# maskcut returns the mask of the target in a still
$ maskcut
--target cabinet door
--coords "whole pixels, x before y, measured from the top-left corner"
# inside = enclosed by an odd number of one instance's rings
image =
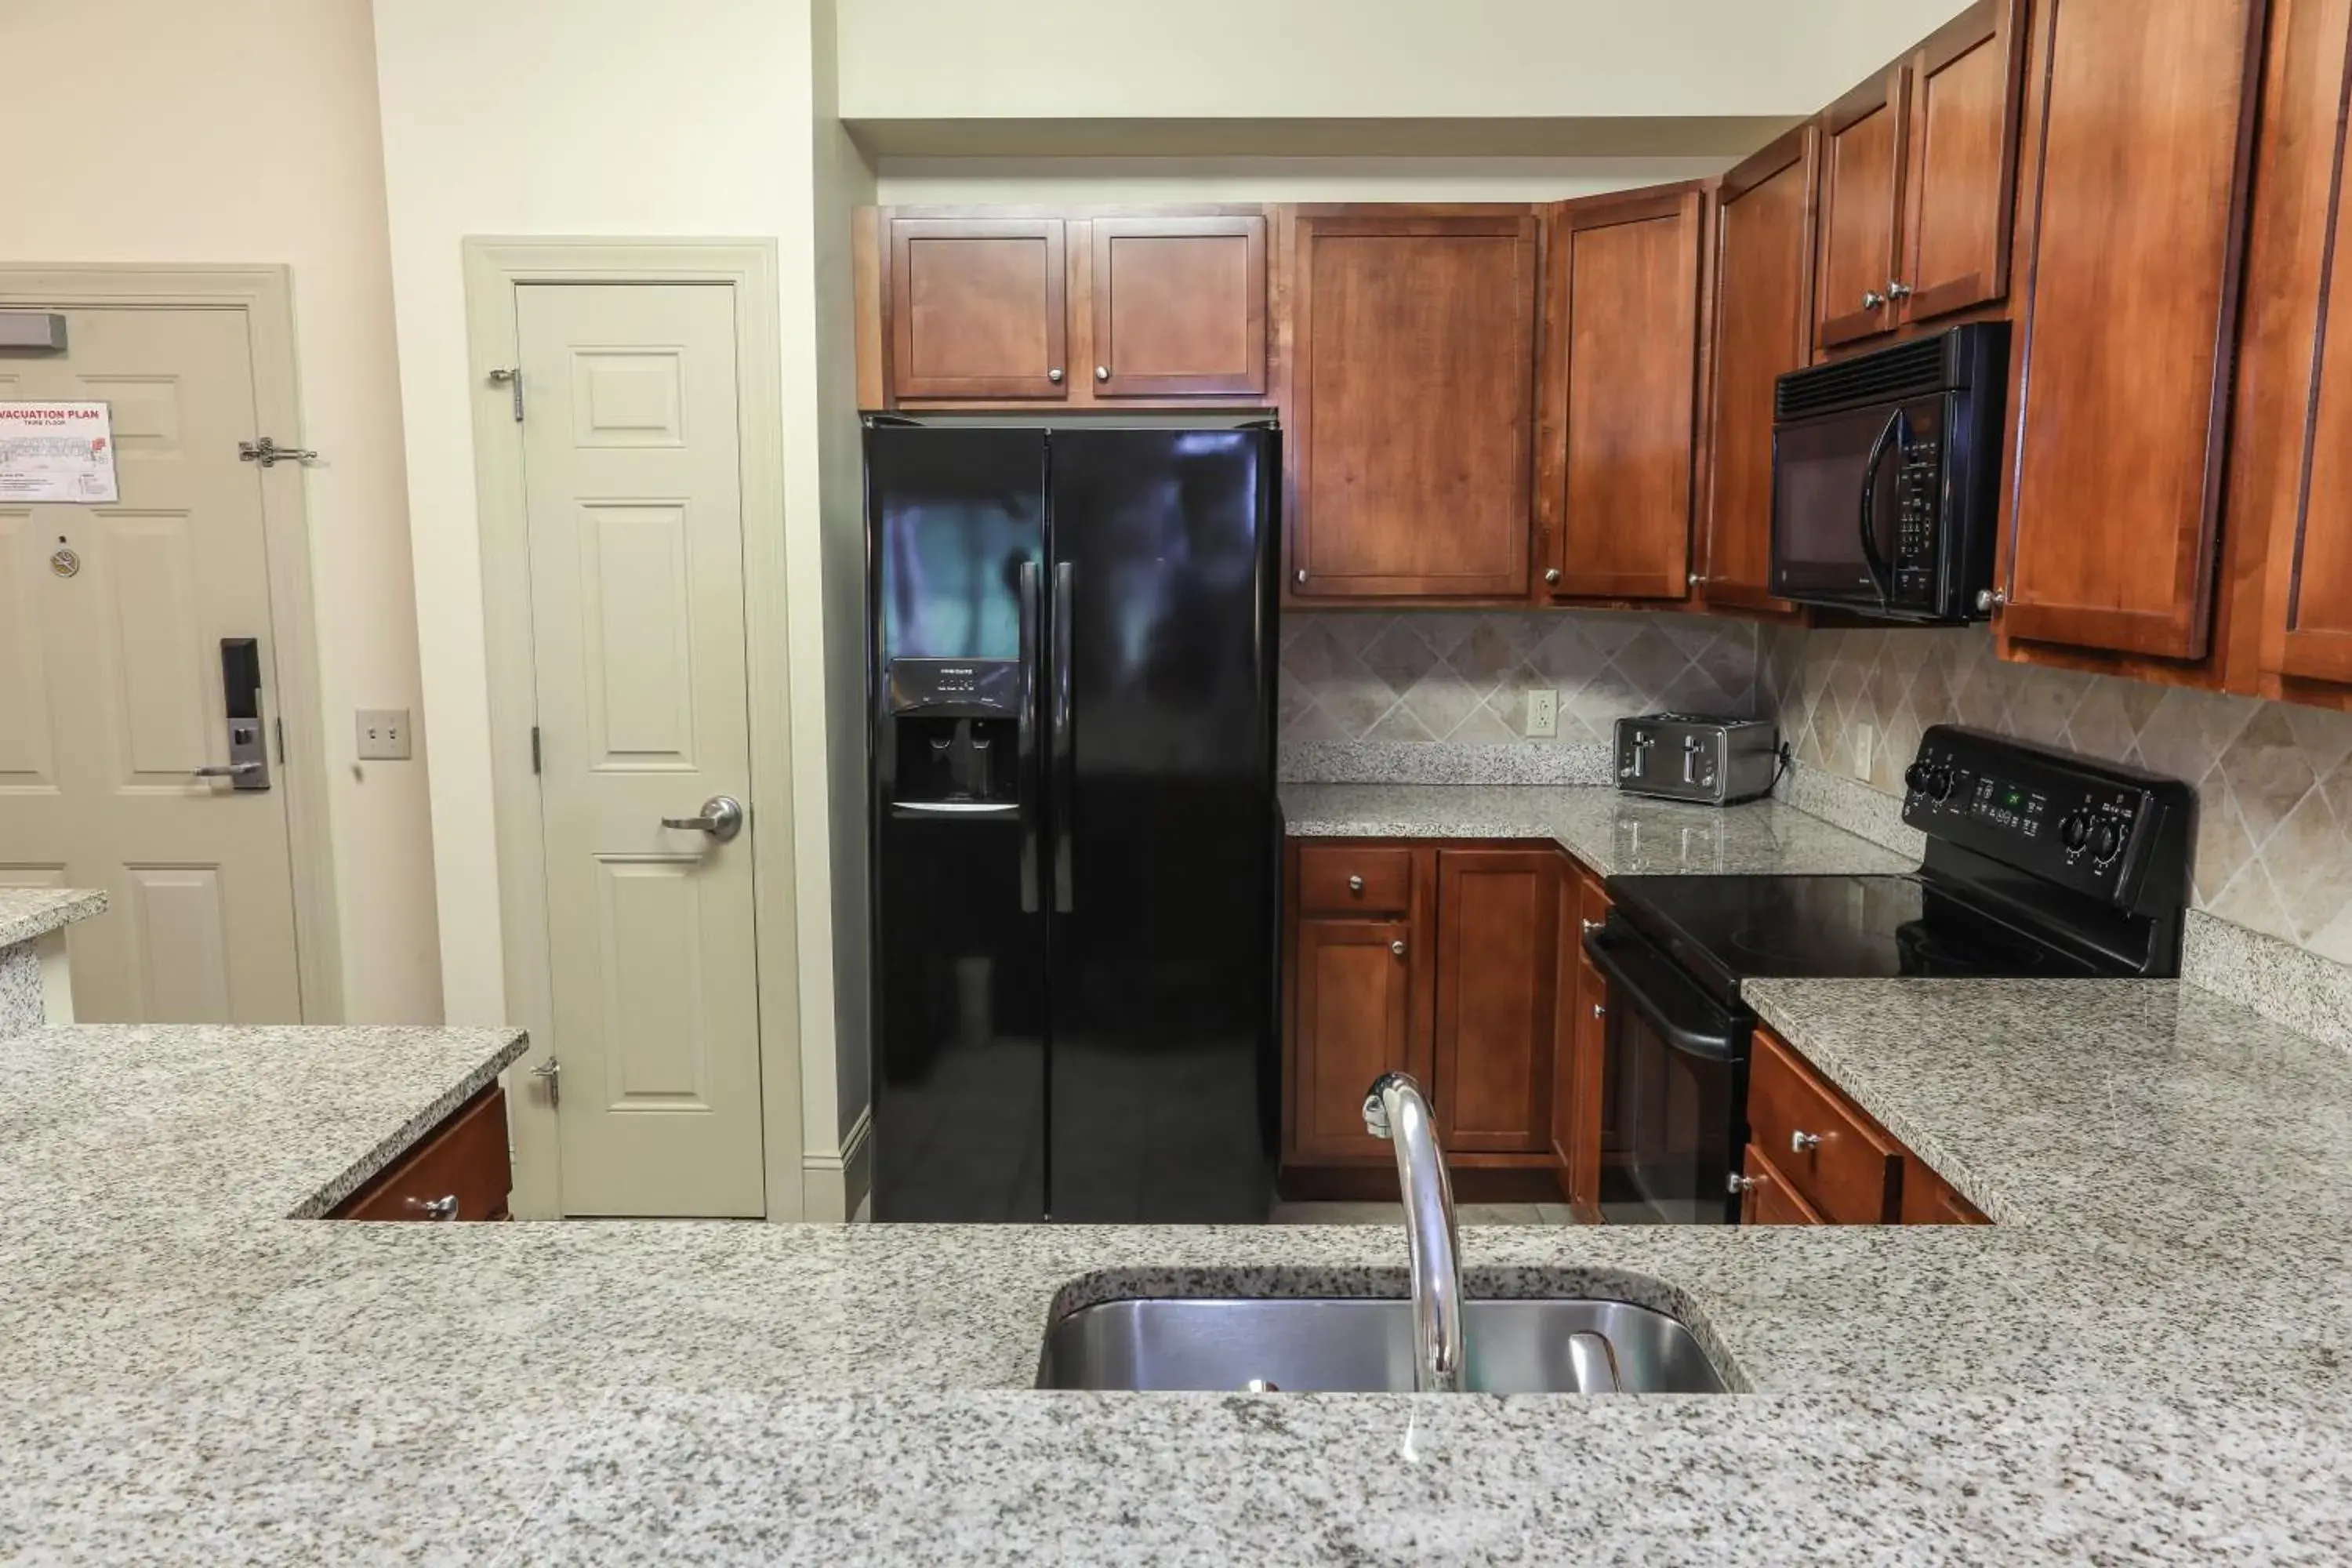
[[[1914,60],[1904,213],[1904,260],[1898,274],[1898,308],[1903,322],[1919,321],[1999,300],[2006,293],[2015,177],[2019,98],[2023,75],[2017,41],[2022,26],[2023,0],[1979,0],[1933,35]]]
[[[2352,0],[2297,0],[2273,29],[2247,268],[2236,466],[2231,500],[2232,527],[2262,527],[2269,540],[2260,668],[2270,676],[2352,683],[2352,320],[2333,321],[2334,304],[2352,300],[2352,249],[2341,229],[2347,143],[2342,110],[2352,64]]]
[[[1092,220],[1091,273],[1094,395],[1098,399],[1209,395],[1255,397],[1265,391],[1265,219],[1261,216],[1097,218]]]
[[[1436,1121],[1444,1146],[1454,1152],[1543,1152],[1549,1148],[1557,977],[1558,857],[1550,850],[1440,850],[1437,854],[1437,969],[1434,1051]]]
[[[2006,506],[2000,631],[2010,637],[2179,659],[2200,658],[2207,650],[2253,92],[2266,0],[2049,0],[2038,7],[2029,78],[2021,210],[2036,216],[2027,242],[2020,331],[2012,346],[2016,447]]]
[[[887,299],[893,390],[898,399],[1063,399],[1067,393],[1065,226],[1060,218],[891,218]]]
[[[1367,1089],[1383,1072],[1410,1070],[1412,1026],[1410,927],[1406,922],[1306,920],[1298,923],[1296,959],[1296,1144],[1302,1158],[1391,1158],[1389,1142],[1365,1132],[1361,1110]]]
[[[1517,596],[1528,590],[1538,223],[1532,213],[1469,216],[1402,216],[1310,207],[1297,216],[1290,253],[1293,359],[1288,410],[1292,595],[1301,598]]]
[[[1751,1143],[1746,1147],[1743,1161],[1743,1176],[1747,1184],[1743,1191],[1740,1224],[1754,1226],[1814,1226],[1827,1223],[1774,1165]]]
[[[1715,300],[1701,592],[1711,604],[1756,608],[1784,607],[1769,594],[1772,493],[1772,429],[1776,378],[1808,363],[1819,128],[1810,123],[1792,131],[1722,177],[1714,219]]]
[[[1886,291],[1895,278],[1910,79],[1909,67],[1898,66],[1846,95],[1822,115],[1823,160],[1821,187],[1821,251],[1816,305],[1819,346],[1828,350],[1893,328],[1896,321]]]
[[[1688,595],[1698,366],[1699,268],[1704,196],[1696,186],[1563,203],[1554,210],[1550,331],[1555,342],[1563,479],[1557,526],[1549,530],[1545,583],[1553,595],[1680,600]]]

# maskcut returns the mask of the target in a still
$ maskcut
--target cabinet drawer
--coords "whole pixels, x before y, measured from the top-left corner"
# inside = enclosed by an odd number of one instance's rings
[[[1412,875],[1412,851],[1403,847],[1302,847],[1298,852],[1299,907],[1303,914],[1404,914],[1408,909]]]
[[[362,1220],[499,1219],[507,1216],[510,1178],[503,1090],[494,1082],[339,1207],[332,1217]]]
[[[1901,1202],[1901,1223],[1907,1225],[1987,1225],[1991,1221],[1915,1154],[1905,1160]]]
[[[1784,1174],[1751,1143],[1745,1150],[1742,1173],[1748,1184],[1744,1193],[1740,1224],[1755,1226],[1819,1226],[1827,1222],[1794,1188]]]
[[[1748,1097],[1750,1140],[1788,1179],[1793,1189],[1832,1224],[1882,1224],[1896,1219],[1895,1198],[1904,1152],[1850,1106],[1766,1028],[1756,1030]]]

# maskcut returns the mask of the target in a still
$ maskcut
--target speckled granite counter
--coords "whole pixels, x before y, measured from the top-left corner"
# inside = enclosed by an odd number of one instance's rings
[[[270,1561],[1654,1562],[2165,1560],[2340,1561],[2352,1552],[2352,1059],[2168,984],[1787,983],[1759,993],[1758,1006],[2006,1225],[1914,1230],[1470,1229],[1464,1241],[1474,1291],[1617,1294],[1681,1313],[1745,1395],[1637,1400],[1080,1395],[1023,1393],[1055,1304],[1149,1291],[1401,1293],[1404,1245],[1394,1228],[814,1227],[715,1225],[352,1226],[295,1221],[520,1047],[513,1036],[430,1031],[37,1031],[0,1048],[0,1559]]]
[[[104,912],[108,896],[97,890],[0,888],[0,1039],[40,1025],[46,1016],[42,941],[72,923]]]
[[[1298,837],[1551,839],[1601,874],[1876,873],[1907,871],[1917,864],[1792,807],[1769,800],[1727,808],[1654,800],[1599,787],[1285,784],[1278,792],[1289,836]]]

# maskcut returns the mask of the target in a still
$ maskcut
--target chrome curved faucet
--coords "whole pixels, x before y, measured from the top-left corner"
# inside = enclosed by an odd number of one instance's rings
[[[1391,1071],[1373,1081],[1362,1110],[1368,1132],[1393,1142],[1405,1212],[1416,1342],[1415,1390],[1425,1393],[1460,1393],[1465,1387],[1465,1357],[1457,1244],[1452,1193],[1429,1106],[1412,1078]]]

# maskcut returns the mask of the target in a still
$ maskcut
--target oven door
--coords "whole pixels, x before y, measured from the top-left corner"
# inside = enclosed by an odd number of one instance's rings
[[[1940,395],[1906,402],[1848,409],[1774,426],[1770,588],[1774,595],[1792,601],[1832,605],[1865,613],[1917,616],[1919,609],[1891,605],[1901,513],[1900,480],[1907,449],[1921,442],[1941,443],[1947,398]],[[1940,518],[1927,517],[1928,539],[1940,537]]]
[[[1710,996],[1661,950],[1618,917],[1585,937],[1585,948],[1606,982],[1606,1079],[1622,1117],[1622,1165],[1603,1174],[1600,1208],[1610,1224],[1737,1224],[1740,1206],[1728,1186],[1746,1139],[1745,1106],[1749,1018]]]

